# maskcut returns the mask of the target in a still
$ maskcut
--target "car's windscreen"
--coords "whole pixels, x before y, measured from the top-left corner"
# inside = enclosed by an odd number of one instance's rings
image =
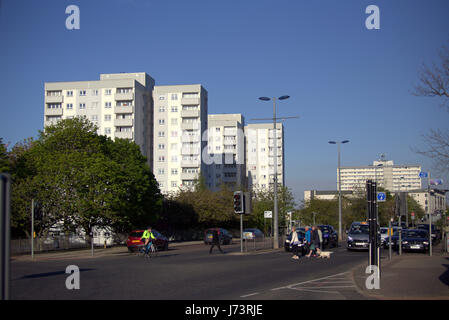
[[[154,230],[152,230],[153,235],[158,238],[162,236],[161,235],[158,231]]]
[[[369,226],[367,225],[353,225],[351,228],[349,233],[354,234],[369,234]]]
[[[382,234],[387,234],[388,233],[388,229],[381,229],[380,232]]]
[[[138,238],[142,237],[143,233],[144,232],[132,232],[130,235],[130,237],[140,237]]]
[[[418,229],[429,230],[429,226],[427,225],[418,225],[417,229],[418,227]],[[431,230],[434,231],[435,229],[433,225],[432,224]]]
[[[321,231],[324,233],[330,233],[332,231],[330,227],[324,226],[320,226]]]
[[[414,230],[410,230],[406,232],[405,231],[405,236],[411,238],[427,238],[427,233],[423,231]]]

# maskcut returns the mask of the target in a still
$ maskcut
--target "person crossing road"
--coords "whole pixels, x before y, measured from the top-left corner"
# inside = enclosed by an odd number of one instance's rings
[[[220,239],[221,237],[219,229],[214,229],[213,232],[213,238],[211,244],[210,251],[209,249],[209,254],[211,254],[214,246],[217,246],[220,252],[223,253],[224,253],[222,249],[221,248],[220,243]]]

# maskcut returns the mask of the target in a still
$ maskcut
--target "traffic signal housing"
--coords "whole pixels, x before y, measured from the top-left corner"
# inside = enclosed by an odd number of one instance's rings
[[[244,214],[244,193],[241,191],[235,191],[234,194],[233,200],[234,208],[234,212],[238,214]]]

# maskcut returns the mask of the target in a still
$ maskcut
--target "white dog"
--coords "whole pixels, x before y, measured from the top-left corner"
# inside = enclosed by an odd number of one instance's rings
[[[317,251],[318,257],[322,258],[326,258],[330,259],[330,257],[333,252],[331,251],[322,251],[319,249],[317,249]]]

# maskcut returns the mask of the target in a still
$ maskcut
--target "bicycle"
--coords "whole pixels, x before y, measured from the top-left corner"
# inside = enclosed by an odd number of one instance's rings
[[[145,247],[146,246],[142,246],[139,250],[138,254],[139,256],[148,258],[148,259],[152,257],[156,257],[158,254],[158,250],[154,243],[152,243],[148,251],[149,252],[146,252]]]

